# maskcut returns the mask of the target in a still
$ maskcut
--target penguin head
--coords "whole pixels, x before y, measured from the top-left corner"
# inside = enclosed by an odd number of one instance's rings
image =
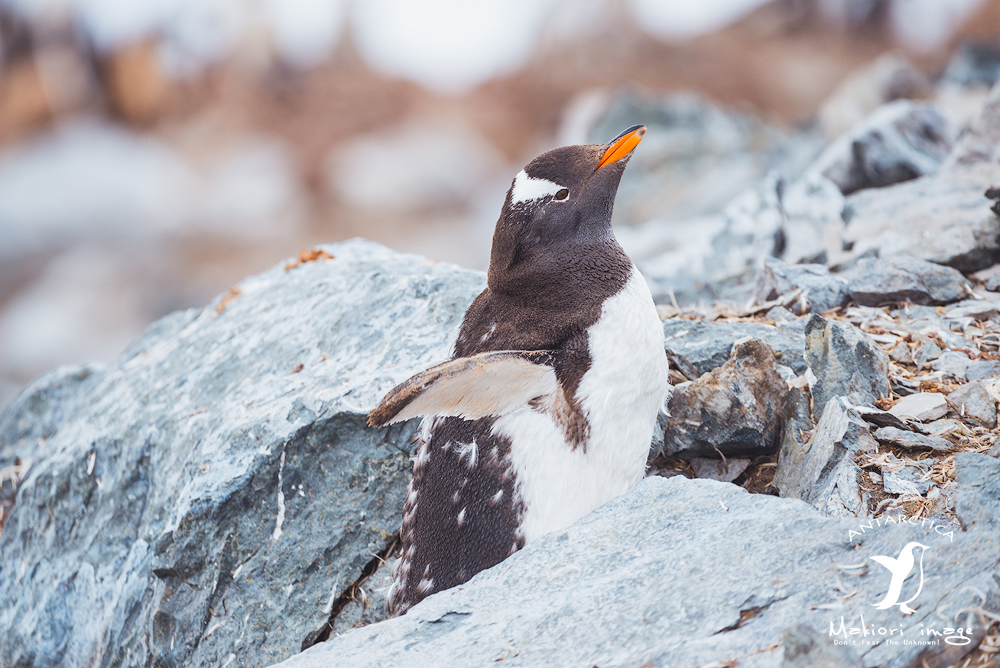
[[[617,247],[611,227],[611,218],[614,201],[625,166],[647,129],[641,124],[627,129],[607,144],[566,146],[549,151],[534,159],[515,177],[509,190],[494,234],[489,275],[490,287],[496,290],[514,275],[551,273],[562,267],[578,265],[580,258],[606,247]]]

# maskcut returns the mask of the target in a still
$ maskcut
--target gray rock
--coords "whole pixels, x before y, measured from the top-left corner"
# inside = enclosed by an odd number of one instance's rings
[[[890,408],[889,412],[903,419],[910,419],[922,422],[926,422],[940,418],[947,414],[948,410],[947,400],[943,394],[930,392],[921,392],[903,397]]]
[[[835,645],[828,634],[821,634],[802,624],[798,624],[783,632],[784,655],[782,668],[859,668],[862,664],[853,651],[845,645]]]
[[[667,302],[671,290],[680,303],[696,302],[702,298],[716,299],[720,297],[735,301],[745,301],[752,291],[751,279],[762,269],[764,257],[779,254],[785,242],[784,220],[779,191],[782,180],[777,174],[770,174],[765,180],[733,198],[721,213],[695,222],[685,220],[684,231],[678,235],[663,227],[662,232],[670,237],[670,247],[655,255],[644,254],[642,247],[656,247],[646,239],[630,242],[627,236],[619,235],[620,240],[650,284],[655,302]]]
[[[830,273],[825,265],[813,264],[804,264],[790,265],[776,258],[767,258],[765,262],[763,275],[757,285],[755,299],[759,302],[768,302],[799,288],[804,290],[803,300],[807,307],[803,311],[810,311],[819,313],[842,306],[847,302],[850,296],[846,280]],[[801,302],[797,301],[795,307]]]
[[[952,57],[941,76],[942,81],[966,87],[991,87],[1000,78],[1000,49],[986,44],[972,43],[960,45],[957,51]]]
[[[1000,458],[1000,436],[994,442],[987,454],[992,457],[996,458]]]
[[[874,432],[875,439],[881,442],[912,449],[928,449],[938,451],[948,451],[953,448],[953,444],[945,438],[921,435],[914,432],[894,427],[881,427]]]
[[[945,162],[946,167],[979,163],[1000,163],[1000,81],[993,85],[989,96],[978,117],[973,123],[971,128],[957,143]]]
[[[934,343],[930,340],[915,334],[915,338],[919,337],[919,345],[913,356],[913,360],[919,368],[922,368],[932,361],[939,358],[943,351]]]
[[[981,380],[995,378],[1000,375],[1000,362],[993,360],[970,360],[965,372],[966,379],[970,381]]]
[[[980,381],[973,381],[960,386],[947,395],[947,401],[954,411],[959,414],[970,417],[989,429],[995,428],[997,424],[997,402]]]
[[[930,365],[932,369],[943,372],[946,375],[961,380],[966,380],[966,376],[970,363],[969,357],[963,353],[951,351],[946,351],[940,355],[937,359],[933,360]]]
[[[876,253],[882,257],[908,255],[954,268],[968,274],[1000,262],[1000,219],[990,208],[990,201],[983,196],[986,185],[1000,178],[1000,164],[981,163],[944,168],[932,177],[926,177],[884,188],[859,191],[848,197],[845,206],[844,218],[847,224],[842,237],[843,243],[851,249],[849,257],[859,257],[867,253]]]
[[[958,420],[952,419],[939,419],[930,422],[918,425],[920,431],[924,434],[937,437],[941,437],[952,434],[956,436],[970,436],[973,434],[964,423]]]
[[[835,183],[846,196],[861,189],[883,187],[936,172],[952,147],[952,132],[945,118],[933,103],[907,100],[896,100],[880,107],[828,146],[808,170],[821,173]]]
[[[908,345],[904,342],[900,341],[887,352],[891,360],[900,363],[914,363],[913,356]]]
[[[776,371],[774,353],[762,340],[753,339],[733,345],[730,360],[721,367],[709,372],[693,382],[676,387],[670,396],[663,451],[667,456],[683,458],[702,457],[740,457],[767,454],[777,449],[788,386]]]
[[[884,488],[887,493],[908,496],[921,496],[927,494],[934,484],[931,480],[925,477],[925,472],[922,468],[915,466],[905,466],[897,471],[882,469],[882,473]]]
[[[869,430],[868,426],[855,411],[846,407],[841,400],[827,402],[821,418],[808,442],[799,448],[783,447],[779,455],[773,486],[778,489],[782,497],[799,499],[809,503],[825,514],[838,517],[850,516],[867,517],[869,513],[867,501],[858,485],[860,469],[854,461],[854,456],[860,452],[876,452],[878,447]]]
[[[856,126],[877,109],[886,103],[903,98],[926,98],[933,88],[926,76],[917,67],[898,51],[890,51],[850,72],[823,103],[818,112],[819,121],[825,135],[832,140]]]
[[[847,322],[828,321],[814,313],[805,324],[805,358],[816,380],[812,385],[814,420],[822,414],[828,402],[835,397],[846,397],[853,404],[873,404],[876,400],[889,394],[888,368],[889,364],[888,356],[865,334]]]
[[[367,429],[364,415],[388,389],[414,372],[445,359],[465,309],[484,284],[484,275],[357,241],[323,247],[336,258],[310,262],[289,271],[280,266],[241,282],[239,292],[204,309],[175,313],[156,323],[115,362],[107,366],[63,370],[37,380],[0,418],[0,453],[34,456],[0,540],[0,665],[81,665],[98,656],[108,665],[135,665],[153,658],[162,665],[223,666],[238,654],[241,666],[262,666],[293,655],[328,624],[331,605],[353,584],[398,530],[415,424],[408,423],[381,430]]]
[[[944,318],[948,320],[957,320],[967,318],[971,318],[975,320],[985,320],[996,319],[1000,313],[1000,302],[982,299],[968,299],[963,301],[949,306],[945,311]]]
[[[630,493],[612,501],[564,531],[547,535],[462,586],[428,597],[403,616],[346,633],[284,662],[282,668],[502,665],[513,660],[520,666],[700,666],[733,664],[755,668],[777,668],[800,652],[783,647],[783,632],[801,624],[828,642],[843,642],[860,657],[861,665],[901,667],[915,660],[925,646],[884,642],[877,629],[934,629],[940,634],[956,609],[982,604],[995,611],[1000,589],[995,577],[1000,561],[1000,540],[988,530],[935,532],[936,522],[913,525],[824,518],[801,502],[747,493],[731,484],[678,478],[647,478]],[[912,615],[904,617],[896,605],[883,610],[874,606],[887,595],[891,574],[873,556],[897,557],[911,541],[928,547],[918,552],[925,578]],[[974,615],[969,618],[971,634],[985,630],[984,620]],[[904,592],[908,598],[916,588],[909,580]],[[861,614],[869,635],[861,636]],[[979,589],[988,600],[983,601],[971,589]]]
[[[819,136],[805,133],[792,134],[753,115],[721,108],[693,94],[645,95],[626,90],[611,97],[598,117],[585,123],[588,127],[567,143],[604,143],[639,119],[650,129],[643,142],[643,150],[631,158],[628,176],[623,178],[615,203],[616,225],[630,225],[656,218],[668,225],[697,216],[717,213],[744,190],[753,186],[772,169],[796,175],[822,148]]]
[[[748,467],[752,460],[747,458],[733,458],[724,460],[704,458],[693,458],[688,461],[697,478],[705,478],[722,482],[731,482],[737,479]]]
[[[678,369],[691,380],[695,380],[703,374],[720,367],[728,361],[734,342],[747,337],[763,340],[771,347],[780,364],[787,366],[800,375],[807,367],[802,352],[804,345],[803,326],[798,319],[778,327],[758,323],[738,322],[729,323],[697,320],[669,319],[663,321],[667,355]]]
[[[1000,460],[983,454],[970,452],[959,452],[955,456],[956,479],[959,487],[956,502],[956,512],[965,530],[976,528],[995,531],[1000,528]]]
[[[671,291],[680,303],[695,303],[702,299],[745,302],[752,294],[754,277],[760,275],[765,257],[778,257],[791,264],[825,262],[828,256],[841,248],[839,237],[843,230],[844,199],[835,185],[820,175],[808,175],[790,183],[776,173],[771,174],[733,199],[721,213],[687,221],[676,226],[665,225],[656,220],[623,234],[619,231],[619,239],[649,281],[656,301],[667,303]]]
[[[887,411],[868,406],[860,405],[856,406],[851,406],[853,410],[858,413],[860,417],[870,424],[880,427],[892,427],[901,430],[911,430],[910,426],[898,417]]]
[[[960,272],[952,268],[906,256],[894,256],[885,258],[863,258],[841,275],[848,280],[851,299],[859,305],[868,306],[877,306],[905,301],[921,304],[945,304],[957,301],[966,296],[965,287],[968,283]]]

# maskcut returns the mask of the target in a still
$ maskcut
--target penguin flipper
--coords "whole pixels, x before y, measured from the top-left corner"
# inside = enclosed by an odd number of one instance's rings
[[[379,427],[421,416],[452,416],[470,419],[502,415],[523,405],[535,398],[553,393],[558,387],[554,366],[555,353],[551,351],[491,351],[472,356],[455,359],[433,367],[415,375],[394,388],[368,416],[368,426]]]

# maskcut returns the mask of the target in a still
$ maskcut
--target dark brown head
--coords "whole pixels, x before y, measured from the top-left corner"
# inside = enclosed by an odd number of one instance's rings
[[[514,295],[525,289],[544,290],[565,283],[569,275],[576,282],[600,281],[608,263],[620,265],[624,255],[614,238],[611,225],[613,204],[626,163],[645,132],[645,126],[637,125],[626,130],[608,144],[567,146],[549,151],[531,161],[515,178],[509,191],[494,234],[488,280],[491,291]]]

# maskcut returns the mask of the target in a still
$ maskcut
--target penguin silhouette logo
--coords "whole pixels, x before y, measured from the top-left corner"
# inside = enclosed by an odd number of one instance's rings
[[[879,609],[887,609],[897,604],[903,614],[910,614],[916,611],[908,605],[921,593],[924,579],[923,570],[923,556],[928,547],[916,542],[910,542],[904,546],[897,558],[879,555],[872,556],[872,559],[889,570],[892,576],[888,590],[883,601],[872,605]],[[915,547],[922,548],[919,565],[920,577],[916,592],[907,600],[898,603],[904,582],[909,577],[915,566],[915,560],[913,552]]]

